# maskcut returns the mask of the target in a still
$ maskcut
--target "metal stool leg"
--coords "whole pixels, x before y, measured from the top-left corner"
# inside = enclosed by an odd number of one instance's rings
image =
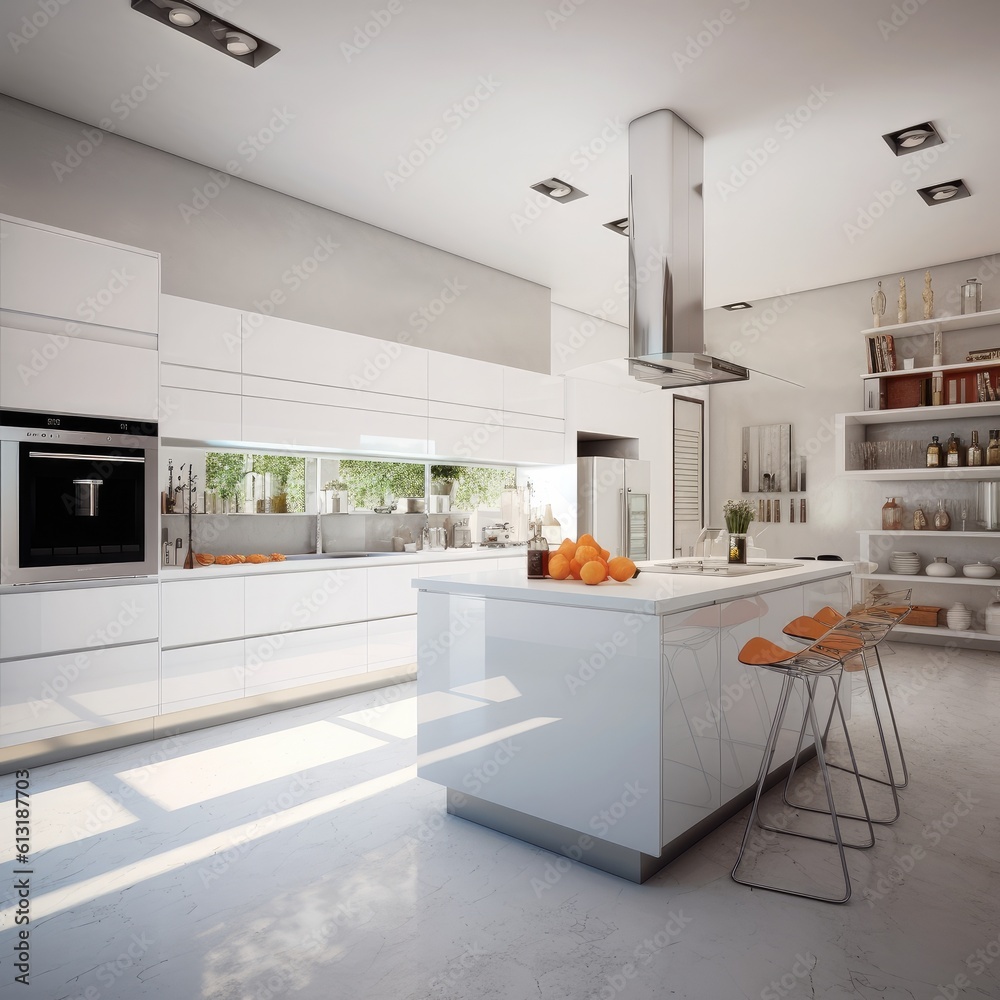
[[[897,788],[905,788],[909,782],[909,773],[895,716],[884,670],[877,645],[875,648],[877,668],[885,695],[895,743],[898,750],[902,773],[902,782],[894,782]]]
[[[807,711],[813,731],[817,756],[830,810],[834,833],[834,842],[838,848],[844,880],[844,895],[835,897],[819,895],[762,883],[755,883],[737,876],[737,871],[745,853],[754,821],[759,818],[759,804],[767,774],[771,763],[791,692],[793,674],[784,678],[780,706],[770,731],[758,781],[757,789],[738,857],[730,877],[739,884],[766,889],[804,898],[839,904],[847,902],[851,897],[852,889],[843,841],[834,802],[832,785],[822,746],[822,740],[813,702],[812,694],[806,679],[807,695]]]

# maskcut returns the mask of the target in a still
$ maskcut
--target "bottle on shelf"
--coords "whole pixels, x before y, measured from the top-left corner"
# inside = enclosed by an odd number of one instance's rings
[[[951,518],[946,508],[944,499],[939,499],[937,508],[934,514],[933,523],[935,530],[949,530],[951,525]]]
[[[938,468],[944,466],[943,455],[943,450],[939,440],[939,436],[933,436],[931,444],[926,448],[926,466],[929,468]]]
[[[548,562],[548,543],[541,533],[541,520],[534,522],[534,533],[528,542],[527,561],[527,579],[543,579],[547,576]]]
[[[928,520],[921,501],[919,502],[913,514],[913,530],[925,530],[928,526]]]
[[[981,466],[984,464],[984,452],[979,442],[979,431],[974,429],[971,433],[971,443],[967,451],[967,458],[966,463],[968,467]]]
[[[894,497],[888,497],[882,508],[882,513],[881,517],[883,530],[897,531],[902,529],[902,516],[903,508]]]
[[[949,437],[946,450],[946,466],[950,468],[958,468],[961,464],[961,454],[958,439],[953,432]]]
[[[990,431],[990,438],[986,452],[986,464],[989,466],[995,466],[1000,465],[1000,429]]]

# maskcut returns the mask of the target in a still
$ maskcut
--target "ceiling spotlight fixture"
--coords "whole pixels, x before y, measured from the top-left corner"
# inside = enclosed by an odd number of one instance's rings
[[[211,12],[190,3],[182,3],[175,0],[130,0],[131,7],[169,27],[176,29],[245,64],[255,68],[280,51],[277,47],[220,18]]]
[[[970,197],[971,193],[964,181],[960,179],[926,187],[921,189],[917,192],[927,205],[935,205]]]
[[[586,197],[586,193],[576,188],[572,185],[555,177],[531,185],[532,189],[554,200],[564,203]]]
[[[169,3],[168,19],[173,25],[186,28],[194,25],[200,20],[201,16],[200,12],[191,7],[178,3]]]
[[[729,311],[739,311],[753,308],[750,303],[743,301],[739,301],[721,306],[723,309]]]
[[[232,54],[240,56],[248,55],[257,48],[257,41],[250,36],[242,32],[234,31],[228,31],[225,35],[227,49]]]
[[[926,122],[909,127],[881,136],[897,156],[939,145],[945,142],[931,122]]]
[[[627,217],[603,224],[604,228],[607,228],[612,231],[625,236],[629,236],[629,219]]]

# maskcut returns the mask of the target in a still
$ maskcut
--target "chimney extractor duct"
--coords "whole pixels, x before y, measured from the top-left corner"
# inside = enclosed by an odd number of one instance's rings
[[[703,217],[703,137],[670,110],[657,110],[631,121],[628,128],[629,186],[629,214],[630,374],[639,380],[666,388],[712,384],[749,379],[749,369],[705,354],[703,311],[704,230]]]

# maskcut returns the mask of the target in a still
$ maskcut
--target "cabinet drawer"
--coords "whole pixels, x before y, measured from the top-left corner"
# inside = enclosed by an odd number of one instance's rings
[[[499,409],[503,407],[503,368],[495,364],[440,352],[429,351],[428,356],[428,400]]]
[[[367,598],[366,569],[352,569],[315,571],[246,578],[246,619],[248,634],[269,634],[294,629],[309,629],[349,622],[363,622],[367,617]]]
[[[245,692],[247,697],[301,686],[348,675],[365,672],[367,656],[367,625],[360,623],[258,637],[245,641]]]
[[[372,620],[416,613],[416,592],[412,587],[412,580],[416,577],[418,565],[402,565],[368,569],[368,617]]]
[[[417,619],[416,614],[368,622],[368,671],[415,663],[417,658]]]
[[[458,575],[498,570],[498,560],[494,558],[447,560],[420,564],[418,574],[420,578]]]
[[[155,640],[158,634],[158,589],[155,583],[144,585],[86,588],[0,595],[0,660],[55,652]]]
[[[565,381],[561,376],[549,375],[515,368],[505,367],[503,371],[503,410],[526,414],[532,414],[561,419],[565,416]]]
[[[504,443],[504,451],[503,460],[510,463],[525,462],[554,465],[565,464],[565,437],[562,433],[511,426],[505,426],[503,435]]]
[[[501,412],[490,412],[485,419],[475,422],[432,417],[428,419],[428,451],[433,457],[474,461],[504,461],[504,431]]]
[[[162,584],[162,646],[166,648],[183,645],[191,645],[242,637],[244,633],[244,578],[228,578],[224,579],[186,580]]]
[[[242,698],[244,694],[244,640],[225,642],[163,651],[161,658],[161,712],[166,713],[205,706]]]
[[[134,646],[104,648],[25,660],[13,660],[0,664],[0,745],[7,746],[156,716],[159,706],[158,645],[154,642]]]

